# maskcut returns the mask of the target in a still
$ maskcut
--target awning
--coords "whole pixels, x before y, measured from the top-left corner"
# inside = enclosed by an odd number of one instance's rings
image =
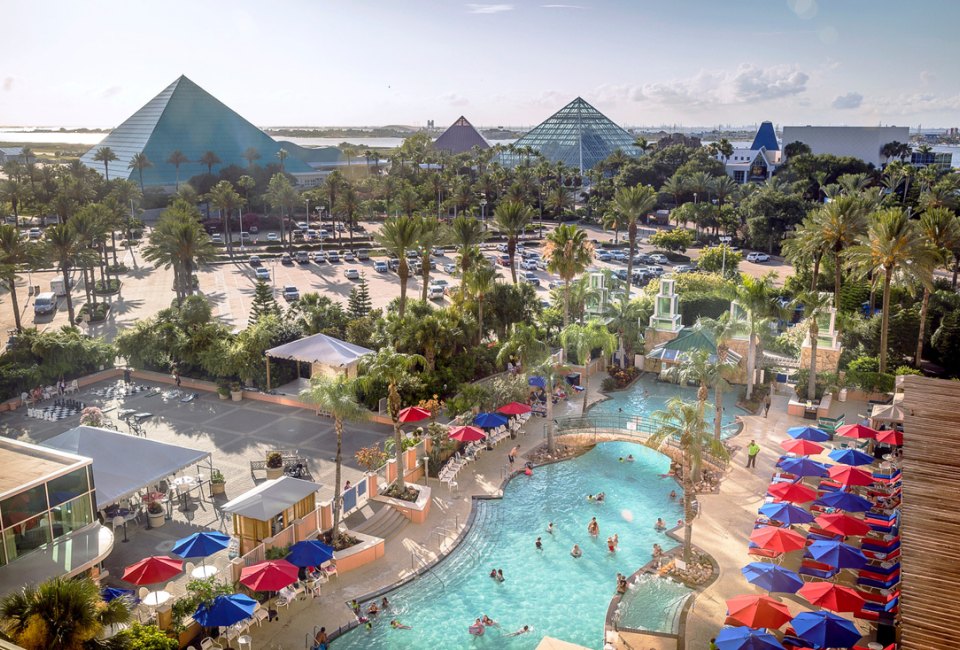
[[[872,421],[879,422],[891,422],[902,423],[904,419],[904,412],[903,408],[896,404],[882,405],[878,404],[873,406],[872,412],[869,417]]]
[[[322,486],[316,483],[285,476],[280,478],[267,481],[226,503],[222,508],[224,512],[261,521],[269,521],[276,516],[311,494],[319,490]]]
[[[372,350],[358,346],[324,334],[317,334],[270,349],[264,353],[267,357],[291,360],[309,363],[319,363],[337,367],[347,366],[359,360],[362,356],[372,353]]]
[[[691,353],[698,351],[704,351],[708,353],[710,363],[717,363],[717,346],[714,340],[702,329],[683,328],[676,337],[653,348],[646,358],[670,362],[678,362]],[[727,353],[727,361],[732,364],[739,364],[742,356],[728,348]]]
[[[122,499],[210,456],[209,452],[192,449],[106,429],[80,425],[44,442],[41,445],[92,459],[97,508],[101,509]]]

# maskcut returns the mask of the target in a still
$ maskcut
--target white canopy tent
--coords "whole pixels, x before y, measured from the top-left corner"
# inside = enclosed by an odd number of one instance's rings
[[[284,476],[279,478],[266,481],[223,505],[222,510],[227,513],[261,521],[269,521],[303,499],[319,490],[322,486],[316,483],[290,477]]]
[[[78,426],[43,442],[44,446],[91,458],[96,492],[97,509],[101,509],[135,493],[183,469],[210,457],[210,453],[157,441],[111,430],[87,426]]]
[[[270,358],[290,360],[327,368],[337,372],[342,371],[349,376],[355,376],[360,358],[373,352],[372,350],[343,341],[339,339],[320,333],[270,349],[265,352],[267,373],[267,390],[271,390],[270,371]]]

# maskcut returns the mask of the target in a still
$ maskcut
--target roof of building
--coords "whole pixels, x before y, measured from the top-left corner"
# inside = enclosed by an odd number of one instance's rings
[[[677,362],[684,356],[693,352],[706,351],[709,355],[709,362],[716,363],[717,356],[717,345],[714,338],[705,330],[696,328],[683,328],[676,337],[654,347],[647,357],[667,361]],[[727,360],[732,363],[739,363],[742,357],[732,350],[727,349]]]
[[[58,451],[13,439],[0,438],[0,467],[5,468],[0,474],[0,497],[28,486],[32,485],[63,472],[89,463],[88,459],[79,457],[75,454]]]
[[[456,154],[470,151],[475,146],[486,149],[491,146],[464,116],[460,116],[451,126],[434,141],[434,148]]]
[[[358,361],[362,356],[372,353],[372,350],[355,345],[330,336],[320,333],[267,350],[265,356],[310,363],[320,363],[335,367],[342,367]]]
[[[346,158],[338,147],[329,146],[327,147],[304,147],[292,142],[285,140],[281,140],[277,142],[282,148],[288,152],[290,156],[298,159],[312,166],[320,166],[340,163],[346,161]]]
[[[0,153],[1,153],[7,156],[18,156],[22,155],[23,147],[0,147]]]
[[[770,151],[780,150],[773,124],[769,121],[763,121],[759,127],[752,144],[751,149],[756,150],[764,148]]]
[[[181,76],[172,83],[81,157],[80,162],[104,174],[104,164],[93,159],[100,147],[109,147],[118,158],[108,165],[111,178],[121,178],[139,181],[139,171],[128,167],[135,154],[144,153],[153,165],[143,170],[143,184],[154,186],[173,186],[177,181],[177,167],[167,161],[175,150],[182,152],[190,161],[179,166],[179,181],[185,181],[193,176],[206,173],[208,166],[198,161],[207,152],[214,152],[221,162],[212,166],[213,172],[230,165],[245,167],[249,164],[242,154],[248,149],[253,148],[260,154],[259,165],[278,162],[276,155],[281,147],[279,143],[185,76]],[[292,173],[309,173],[312,168],[297,158],[286,158],[285,170]]]
[[[266,481],[223,505],[222,510],[228,513],[261,521],[268,521],[321,488],[319,484],[286,476]]]
[[[515,148],[531,146],[552,162],[562,162],[566,165],[584,170],[590,169],[618,149],[630,156],[639,156],[643,152],[634,144],[635,138],[580,97],[579,96],[515,142]]]

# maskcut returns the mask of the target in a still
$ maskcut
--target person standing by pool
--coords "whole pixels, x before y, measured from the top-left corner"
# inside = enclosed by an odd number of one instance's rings
[[[608,537],[607,542],[609,552],[613,553],[616,549],[613,537],[611,536],[612,537]]]
[[[595,516],[593,517],[589,523],[587,529],[588,534],[596,538],[599,534],[599,526]]]
[[[760,450],[760,446],[752,439],[747,449],[748,457],[746,467],[749,468],[755,468],[756,458]]]
[[[321,627],[319,631],[316,634],[314,644],[311,650],[327,650],[329,641],[325,629],[325,627]]]
[[[508,458],[510,465],[513,465],[516,459],[520,452],[520,447],[521,446],[517,445],[512,448],[508,454]]]

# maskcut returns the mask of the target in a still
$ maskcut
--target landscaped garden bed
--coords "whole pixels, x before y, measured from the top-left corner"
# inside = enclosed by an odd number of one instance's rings
[[[100,295],[113,294],[119,292],[121,284],[120,280],[116,278],[108,278],[105,284],[103,280],[97,280],[94,285],[94,292]]]

